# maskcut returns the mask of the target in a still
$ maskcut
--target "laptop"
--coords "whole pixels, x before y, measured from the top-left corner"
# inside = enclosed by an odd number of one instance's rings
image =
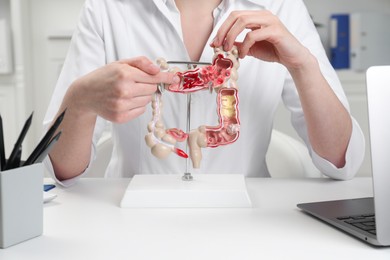
[[[366,79],[370,138],[374,197],[321,202],[303,203],[297,205],[301,210],[370,244],[377,246],[390,246],[390,66],[373,66],[368,69],[366,73]]]

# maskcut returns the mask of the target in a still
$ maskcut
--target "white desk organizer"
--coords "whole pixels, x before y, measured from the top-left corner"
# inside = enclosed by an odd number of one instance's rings
[[[43,233],[43,164],[34,164],[33,165],[0,172],[0,248],[5,248],[40,235]]]
[[[175,175],[135,175],[132,179],[124,195],[120,204],[121,208],[159,208],[166,207],[170,208],[187,207],[205,208],[216,207],[230,207],[234,208],[251,207],[252,205],[246,189],[245,179],[243,175],[233,174],[193,174],[193,181],[183,181],[181,175]]]

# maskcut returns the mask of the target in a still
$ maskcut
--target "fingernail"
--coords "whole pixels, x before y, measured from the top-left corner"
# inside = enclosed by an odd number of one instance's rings
[[[176,75],[173,77],[173,83],[179,83],[180,81],[180,77]]]
[[[226,41],[223,46],[224,50],[225,51],[229,51],[229,45]]]
[[[216,45],[216,43],[217,45],[219,41],[217,36],[216,35],[212,41],[212,44]]]
[[[155,70],[160,70],[160,67],[152,63],[148,66],[150,66],[150,69]]]

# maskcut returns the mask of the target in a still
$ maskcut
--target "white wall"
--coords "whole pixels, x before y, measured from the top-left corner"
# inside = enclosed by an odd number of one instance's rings
[[[38,140],[41,136],[43,119],[60,70],[64,59],[72,32],[76,26],[80,10],[84,0],[34,0],[34,4],[30,8],[30,24],[32,57],[33,87],[34,91],[31,95],[35,101],[36,121],[36,132],[35,139]]]
[[[18,73],[22,68],[20,61],[20,56],[14,54],[18,52],[18,46],[16,40],[17,36],[11,31],[11,39],[7,39],[12,43],[12,61],[13,67],[11,73],[4,74],[0,74],[0,111],[3,121],[4,140],[7,154],[9,154],[17,137],[16,129],[24,123],[19,118],[20,111],[24,112],[23,97],[22,94],[20,99],[16,98],[20,92],[20,84],[24,79],[21,77],[17,77]],[[5,19],[12,30],[13,25],[10,0],[0,0],[0,19]]]
[[[0,0],[0,18],[8,18],[9,20],[10,9],[9,5],[9,1],[7,0]]]
[[[32,125],[23,146],[23,159],[29,154],[42,136],[42,122],[58,73],[61,64],[69,43],[70,38],[64,39],[60,37],[50,37],[63,34],[70,35],[75,27],[80,9],[85,0],[0,0],[0,18],[7,17],[11,23],[13,47],[13,56],[14,66],[12,74],[0,75],[0,112],[3,118],[5,130],[5,140],[7,153],[9,153],[25,120],[33,110],[34,116]],[[62,48],[57,48],[59,43]],[[57,43],[53,45],[53,41]],[[59,56],[59,60],[55,59]]]

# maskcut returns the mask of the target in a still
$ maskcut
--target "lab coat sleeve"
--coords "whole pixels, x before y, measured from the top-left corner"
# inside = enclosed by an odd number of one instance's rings
[[[308,148],[314,164],[321,172],[331,178],[344,180],[353,178],[359,169],[364,158],[365,146],[365,142],[363,133],[357,121],[351,116],[353,125],[351,135],[346,153],[346,165],[342,168],[338,168],[328,161],[317,154],[312,148],[308,139],[306,124],[299,98],[297,91],[291,76],[287,73],[286,79],[282,95],[283,101],[286,107],[291,113],[291,120],[294,127],[306,144]],[[332,67],[327,57],[316,29],[305,6],[301,0],[296,0],[292,1],[283,1],[286,6],[282,9],[280,16],[282,21],[301,43],[309,49],[313,55],[317,56],[321,71],[338,98],[347,110],[350,111],[348,102],[340,82],[336,73]]]
[[[43,123],[45,132],[49,128],[53,119],[57,113],[66,92],[73,81],[82,76],[106,64],[106,58],[104,50],[103,32],[100,13],[102,11],[98,1],[87,0],[84,5],[80,14],[79,21],[76,29],[73,34],[69,49],[60,74],[47,111]],[[96,145],[105,127],[105,120],[98,117],[92,142],[91,153],[91,163],[95,157]],[[81,175],[72,179],[67,180],[60,182],[55,176],[52,165],[49,158],[45,159],[44,163],[50,175],[60,184],[64,186],[72,185]]]

